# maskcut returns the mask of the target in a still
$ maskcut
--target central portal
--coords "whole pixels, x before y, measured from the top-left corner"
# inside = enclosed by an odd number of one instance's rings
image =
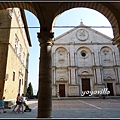
[[[59,87],[60,97],[65,97],[65,84],[59,84]]]
[[[90,78],[82,78],[82,91],[90,91],[91,90],[90,83]],[[89,94],[85,94],[84,96],[89,96]]]

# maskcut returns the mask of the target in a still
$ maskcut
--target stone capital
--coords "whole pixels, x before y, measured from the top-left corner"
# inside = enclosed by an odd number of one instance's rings
[[[53,41],[55,41],[51,38],[54,38],[54,33],[52,32],[41,32],[36,34],[39,36],[37,36],[39,40],[40,44],[45,44],[43,45],[47,44],[52,46],[53,45]]]
[[[40,39],[52,39],[54,37],[54,33],[52,32],[46,32],[48,31],[44,32],[36,33],[39,35],[37,37]]]

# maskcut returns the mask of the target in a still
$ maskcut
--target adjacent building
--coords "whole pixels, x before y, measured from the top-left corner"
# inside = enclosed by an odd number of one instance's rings
[[[18,93],[24,93],[26,94],[28,78],[28,73],[29,55],[29,49],[31,46],[31,42],[27,26],[24,10],[17,8],[8,8],[4,10],[1,10],[0,13],[0,100],[4,95],[6,101],[10,101],[14,102],[16,101],[16,97]]]
[[[96,96],[99,94],[98,91],[107,91],[106,95],[114,96],[119,95],[120,95],[120,60],[119,51],[117,47],[117,46],[112,44],[112,38],[109,37],[91,28],[86,26],[81,21],[80,25],[63,34],[56,38],[55,39],[54,44],[52,48],[52,96],[57,96],[57,93],[60,92],[61,97],[78,96]],[[90,91],[94,93],[92,95]]]

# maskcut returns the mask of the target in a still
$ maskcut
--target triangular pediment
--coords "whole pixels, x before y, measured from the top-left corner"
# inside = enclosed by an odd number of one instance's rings
[[[80,44],[89,43],[97,43],[95,44],[100,43],[98,44],[107,43],[112,43],[112,38],[109,37],[99,32],[98,31],[91,28],[87,26],[86,26],[82,23],[78,26],[77,26],[70,30],[66,32],[55,38],[55,42],[56,44],[58,43],[62,43],[66,44],[69,43],[67,44],[78,43],[82,43]]]

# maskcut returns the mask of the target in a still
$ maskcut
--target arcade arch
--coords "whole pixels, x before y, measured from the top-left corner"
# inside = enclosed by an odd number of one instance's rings
[[[55,18],[54,23],[53,29],[55,37],[56,37],[61,34],[66,32],[67,31],[68,31],[73,28],[78,26],[81,22],[84,26],[85,25],[98,31],[112,38],[113,38],[113,31],[110,23],[106,17],[104,15],[97,11],[93,9],[89,8],[81,7],[76,7],[78,8],[73,8],[66,11],[65,11],[61,14]],[[58,27],[59,25],[60,27],[60,28]]]

